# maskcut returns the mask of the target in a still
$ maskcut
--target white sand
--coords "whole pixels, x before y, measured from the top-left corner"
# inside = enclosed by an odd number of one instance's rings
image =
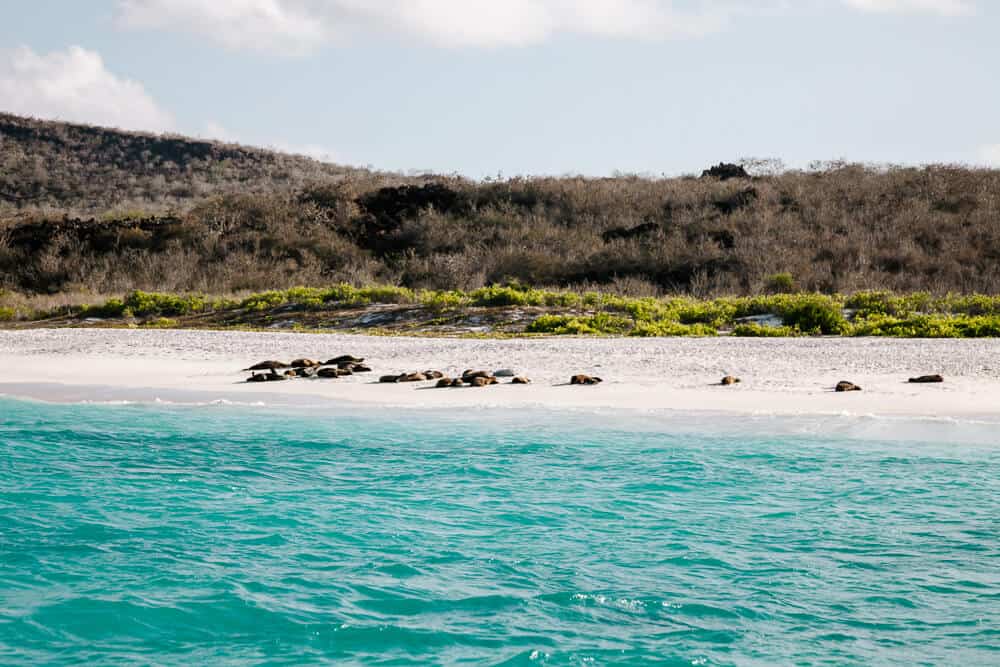
[[[1000,340],[911,340],[814,338],[792,339],[642,339],[564,338],[496,340],[378,337],[346,335],[145,330],[57,329],[0,332],[0,394],[49,400],[151,400],[162,398],[221,399],[254,402],[280,397],[284,401],[324,400],[419,407],[526,406],[697,410],[767,414],[840,414],[956,417],[1000,415]],[[315,379],[247,385],[240,370],[261,359],[289,360],[303,356],[322,360],[344,353],[365,357],[375,372],[336,380]],[[467,368],[493,370],[510,367],[534,380],[531,386],[502,385],[485,388],[433,389],[433,383],[377,384],[379,375],[435,368],[455,376]],[[580,387],[565,384],[573,373],[599,375],[606,381],[601,385]],[[939,385],[908,385],[908,376],[942,373],[947,381]],[[861,384],[863,392],[836,394],[831,388],[841,379]],[[729,388],[714,385],[726,373],[740,377],[743,383]]]

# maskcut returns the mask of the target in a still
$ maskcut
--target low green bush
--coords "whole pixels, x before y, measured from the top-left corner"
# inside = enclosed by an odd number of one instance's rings
[[[777,313],[782,317],[784,325],[794,327],[803,332],[811,333],[816,332],[829,335],[839,335],[847,332],[850,328],[843,314],[841,305],[835,298],[817,294],[815,295],[799,295],[789,303],[785,304]]]
[[[791,337],[801,335],[797,328],[786,326],[768,326],[753,322],[748,322],[735,325],[732,330],[732,335],[738,337]]]
[[[7,322],[15,320],[17,315],[17,311],[12,307],[0,307],[0,322]]]

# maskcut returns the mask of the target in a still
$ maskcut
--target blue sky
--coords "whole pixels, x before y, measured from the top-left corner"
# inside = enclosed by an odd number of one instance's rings
[[[938,162],[1000,165],[1000,4],[989,0],[344,0],[35,0],[5,6],[0,31],[0,110],[135,129],[178,132],[302,152],[340,162],[393,170],[430,170],[471,176],[627,172],[673,175],[698,171],[711,163],[750,156],[778,158],[794,168],[828,159],[915,164]]]

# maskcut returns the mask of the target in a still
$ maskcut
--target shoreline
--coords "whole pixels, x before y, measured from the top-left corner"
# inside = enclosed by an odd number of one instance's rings
[[[252,333],[187,330],[81,329],[0,331],[0,394],[59,402],[62,395],[80,401],[150,400],[189,392],[201,399],[243,403],[330,404],[447,409],[544,407],[554,409],[664,411],[752,415],[834,415],[985,418],[1000,417],[1000,339],[807,339],[706,338],[614,339],[607,338],[479,339],[380,337],[343,334]],[[263,359],[326,358],[342,353],[366,357],[374,372],[332,380],[297,379],[279,383],[245,383],[241,369]],[[511,368],[532,378],[532,384],[436,389],[432,383],[379,384],[378,376],[433,368],[453,376],[468,368]],[[606,382],[595,386],[571,386],[566,383],[575,372],[602,376]],[[908,376],[942,373],[947,381],[940,385],[907,384]],[[864,391],[842,394],[833,393],[833,386],[842,379],[858,383]],[[723,375],[741,376],[741,384],[726,388],[717,384]]]

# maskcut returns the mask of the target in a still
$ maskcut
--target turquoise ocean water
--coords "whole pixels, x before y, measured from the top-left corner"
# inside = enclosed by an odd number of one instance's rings
[[[990,425],[799,419],[695,418],[506,411],[447,413],[331,408],[300,410],[240,406],[62,405],[0,399],[0,665],[78,664],[240,665],[245,664],[664,664],[668,665],[881,664],[1000,665],[1000,434]]]

